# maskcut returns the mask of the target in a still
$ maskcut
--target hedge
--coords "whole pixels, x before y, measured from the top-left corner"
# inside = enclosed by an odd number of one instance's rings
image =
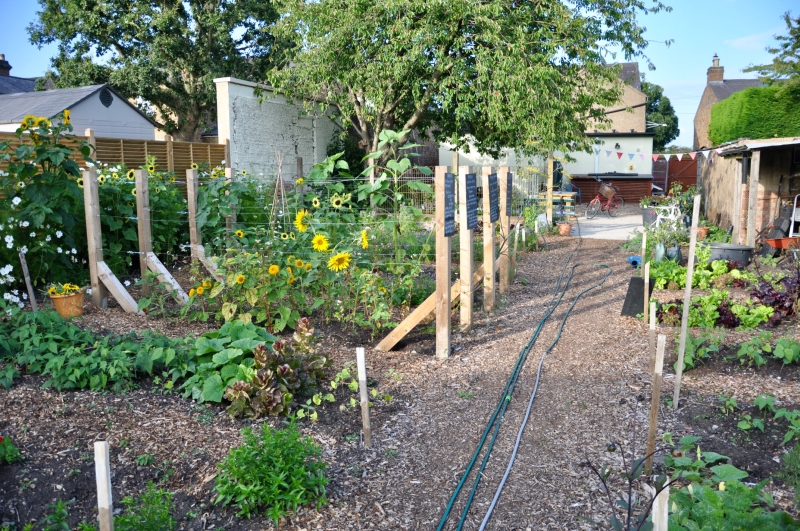
[[[767,87],[749,88],[734,94],[713,106],[711,112],[711,121],[709,127],[709,138],[714,145],[741,138],[760,139],[766,138],[800,136],[800,99],[791,96],[788,90],[779,95],[779,86]]]

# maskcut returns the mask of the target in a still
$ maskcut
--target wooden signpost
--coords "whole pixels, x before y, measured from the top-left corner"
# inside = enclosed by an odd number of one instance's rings
[[[471,280],[473,273],[473,230],[477,225],[477,200],[476,177],[470,170],[469,166],[460,166],[459,171],[459,184],[458,188],[459,202],[459,259],[460,263],[459,274],[461,288],[460,293],[460,323],[463,332],[468,332],[473,326],[473,292]]]
[[[187,199],[189,216],[190,238],[190,250],[192,259],[200,262],[216,280],[221,282],[225,280],[217,271],[217,265],[206,257],[204,248],[201,242],[201,233],[196,222],[198,208],[197,203],[199,188],[198,170],[186,169]]]
[[[499,180],[500,210],[502,214],[500,217],[500,230],[501,236],[504,240],[501,246],[499,261],[499,273],[500,278],[499,287],[499,293],[508,293],[510,281],[511,246],[512,240],[510,233],[510,223],[512,195],[512,175],[508,167],[500,167],[498,178]]]
[[[655,343],[656,339],[656,302],[650,302],[649,307],[650,307],[649,324],[649,348],[648,352],[649,364],[649,370],[651,374],[655,371],[656,345]]]
[[[113,507],[109,453],[108,441],[96,441],[94,444],[94,454],[98,500],[98,522],[100,531],[113,531]]]
[[[496,271],[494,266],[495,258],[495,222],[499,216],[494,215],[499,212],[499,195],[496,191],[497,185],[497,175],[491,173],[492,167],[482,167],[483,204],[483,244],[484,266],[484,280],[483,284],[484,296],[484,309],[488,314],[493,311],[495,304],[495,275]]]
[[[35,298],[35,294],[30,277],[28,268],[24,253],[21,250],[18,254],[20,260],[22,271],[26,286],[31,306],[33,312],[38,312],[37,302]]]
[[[446,359],[450,353],[450,331],[451,325],[450,310],[451,238],[446,233],[446,221],[445,212],[453,208],[447,206],[447,202],[455,203],[453,184],[447,183],[448,179],[454,182],[454,175],[446,173],[446,168],[440,166],[435,169],[435,216],[436,238],[436,290],[435,294],[436,324],[436,351],[435,358],[440,359]],[[470,294],[472,286],[468,285]]]
[[[658,418],[662,383],[662,378],[664,355],[666,336],[660,333],[658,336],[657,350],[653,375],[653,379],[651,399],[651,405],[646,453],[647,457],[645,461],[645,471],[648,475],[652,470],[653,457],[652,455],[655,449],[655,441],[657,433]]]

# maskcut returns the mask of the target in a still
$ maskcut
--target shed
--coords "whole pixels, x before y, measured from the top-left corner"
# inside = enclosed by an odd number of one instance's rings
[[[25,115],[43,116],[51,119],[64,110],[69,109],[71,113],[70,120],[76,133],[92,128],[97,137],[154,140],[158,124],[145,115],[109,85],[102,84],[75,88],[8,94],[0,94],[0,131],[15,132]]]
[[[724,228],[733,226],[733,242],[754,246],[757,233],[770,224],[775,218],[780,217],[781,207],[793,205],[795,196],[800,195],[800,137],[756,140],[742,139],[724,144],[711,151],[701,170],[701,180],[705,204],[705,215],[714,223]]]

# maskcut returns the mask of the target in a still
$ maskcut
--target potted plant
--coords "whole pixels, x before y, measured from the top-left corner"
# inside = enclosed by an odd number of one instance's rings
[[[641,198],[639,204],[642,210],[643,226],[648,227],[654,223],[657,217],[657,212],[653,207],[660,205],[664,201],[664,197],[654,196],[646,196]]]
[[[708,220],[702,219],[697,228],[697,240],[703,240],[707,238],[710,230],[710,226]]]
[[[48,288],[47,292],[51,299],[56,310],[61,316],[66,318],[79,316],[83,315],[83,306],[84,294],[83,289],[74,284],[66,283],[54,283]]]
[[[554,217],[554,222],[558,228],[558,234],[562,236],[570,236],[572,227],[572,223],[570,222],[568,217],[564,216]]]

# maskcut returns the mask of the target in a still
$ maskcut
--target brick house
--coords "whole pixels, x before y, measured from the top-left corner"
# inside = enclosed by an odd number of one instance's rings
[[[24,78],[13,76],[10,73],[12,66],[6,59],[4,54],[0,54],[0,94],[7,94],[25,92],[34,92],[37,82],[36,78]]]
[[[711,116],[711,109],[713,105],[746,88],[762,86],[761,82],[757,79],[724,79],[724,67],[720,65],[719,57],[714,53],[712,64],[707,71],[707,83],[694,118],[694,134],[693,149],[697,150],[711,147],[708,132]]]

